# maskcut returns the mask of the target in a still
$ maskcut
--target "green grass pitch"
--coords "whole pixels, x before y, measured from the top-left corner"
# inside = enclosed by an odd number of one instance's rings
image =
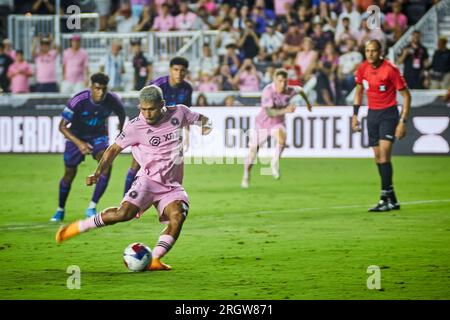
[[[379,214],[368,213],[367,208],[378,201],[379,181],[377,170],[372,159],[281,159],[281,180],[275,182],[271,176],[258,176],[260,165],[254,168],[251,190],[240,190],[241,165],[186,165],[184,185],[190,197],[191,209],[180,238],[172,250],[163,260],[175,268],[169,272],[129,273],[122,262],[122,251],[131,242],[143,242],[153,247],[163,226],[158,223],[154,208],[140,219],[89,232],[60,245],[55,245],[54,236],[59,225],[48,222],[57,205],[58,183],[63,171],[62,155],[1,155],[0,161],[0,299],[332,299],[450,299],[450,157],[394,157],[394,181],[403,210]],[[84,179],[96,166],[90,157],[80,167],[66,207],[66,222],[82,218],[93,189],[84,186]],[[110,184],[99,204],[99,209],[119,205],[130,155],[121,155],[114,165]],[[382,290],[369,290],[366,283],[369,276],[366,269],[372,265],[380,266]],[[70,265],[80,266],[81,274],[81,289],[69,290],[65,284],[69,275],[66,271]]]

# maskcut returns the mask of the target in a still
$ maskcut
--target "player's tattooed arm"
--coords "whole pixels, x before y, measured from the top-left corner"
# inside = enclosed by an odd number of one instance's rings
[[[291,104],[286,107],[281,109],[270,108],[266,108],[266,114],[270,117],[274,117],[283,115],[289,113],[293,113],[295,110],[296,106],[292,104]]]
[[[202,135],[208,135],[212,130],[212,124],[211,120],[207,117],[201,114],[199,120],[201,121],[202,131]]]
[[[93,147],[88,143],[82,140],[81,140],[74,135],[68,127],[68,125],[71,123],[64,119],[61,119],[59,126],[59,131],[63,134],[65,138],[73,142],[79,149],[82,154],[87,154],[92,152]]]
[[[101,173],[107,171],[111,166],[114,160],[120,153],[123,149],[117,144],[115,143],[110,146],[107,149],[100,160],[98,165],[94,173],[95,174],[89,175],[86,179],[86,185],[90,186],[96,183],[100,177]]]

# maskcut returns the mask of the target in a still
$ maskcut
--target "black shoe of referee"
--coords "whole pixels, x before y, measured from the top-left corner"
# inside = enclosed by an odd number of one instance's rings
[[[388,205],[391,210],[400,210],[400,204],[397,202],[394,203],[394,201],[390,199],[388,201]]]
[[[378,204],[374,207],[368,210],[368,212],[383,212],[390,211],[391,209],[390,205],[389,205],[388,201],[382,200],[380,200]]]

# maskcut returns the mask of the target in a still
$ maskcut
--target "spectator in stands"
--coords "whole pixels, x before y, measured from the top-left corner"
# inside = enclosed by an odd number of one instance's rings
[[[340,87],[348,94],[355,86],[354,72],[363,60],[362,54],[358,50],[356,40],[352,38],[348,38],[346,41],[347,52],[340,56],[339,59],[338,76],[340,83]]]
[[[175,27],[175,19],[169,12],[169,7],[165,2],[161,7],[161,11],[157,17],[155,19],[151,30],[154,31],[158,31],[167,32],[174,29]]]
[[[228,95],[224,100],[224,106],[230,107],[237,106],[242,106],[242,103],[238,101],[234,95]]]
[[[302,50],[297,53],[296,58],[296,64],[300,67],[302,74],[302,80],[306,83],[310,79],[314,72],[318,62],[319,56],[318,52],[314,48],[314,43],[312,39],[307,36],[303,41]]]
[[[410,44],[405,47],[402,52],[397,62],[404,65],[404,77],[410,89],[425,89],[424,83],[425,77],[426,76],[425,71],[429,66],[429,56],[427,50],[421,43],[421,36],[420,31],[416,30],[412,33]]]
[[[227,50],[227,45],[232,44],[237,44],[239,40],[239,33],[232,29],[232,23],[231,19],[227,18],[225,18],[222,22],[221,27],[220,25],[219,33],[216,40],[216,46],[218,49],[218,54],[221,56],[225,55]]]
[[[52,47],[52,40],[49,38],[34,38],[32,46],[32,54],[35,62],[36,80],[36,92],[59,92],[56,75],[56,61],[59,53],[59,49]],[[40,49],[37,48],[37,43],[38,39],[40,42]]]
[[[251,11],[251,14],[249,15],[249,19],[253,22],[256,33],[259,38],[266,30],[266,27],[268,22],[265,17],[263,7],[257,6],[255,5]]]
[[[179,3],[180,13],[175,18],[175,28],[178,30],[194,30],[195,22],[197,19],[197,15],[189,10],[188,4],[187,1],[182,1]]]
[[[273,82],[273,78],[276,68],[275,69],[274,65],[268,65],[265,70],[263,75],[261,79],[260,88],[261,90],[267,85]]]
[[[300,5],[297,10],[297,12],[292,12],[286,16],[288,25],[292,23],[295,24],[303,35],[306,35],[310,33],[311,25],[312,18],[308,11],[307,7],[304,5]]]
[[[216,77],[220,92],[221,91],[231,91],[235,89],[233,83],[233,77],[230,70],[229,66],[226,64],[222,64],[219,69],[219,73]]]
[[[296,58],[296,54],[288,54],[287,58],[283,66],[283,68],[287,71],[288,79],[288,85],[302,86],[301,76],[302,74],[300,66],[295,62]]]
[[[259,42],[260,46],[260,52],[264,60],[269,61],[273,61],[272,55],[278,52],[282,48],[284,37],[280,32],[276,31],[276,29],[273,22],[269,21],[266,26],[266,32],[263,33]]]
[[[361,15],[355,8],[352,0],[344,0],[343,3],[343,9],[344,9],[339,16],[335,34],[337,38],[343,31],[344,27],[344,18],[348,18],[348,19],[350,23],[349,28],[351,32],[356,33],[360,30],[361,26]]]
[[[217,55],[212,55],[211,49],[209,45],[209,43],[204,43],[202,50],[202,57],[200,58],[199,65],[199,70],[202,71],[208,72],[210,74],[216,74],[217,71],[219,66],[219,59]]]
[[[202,93],[200,93],[197,98],[195,106],[208,106],[208,102],[206,96]]]
[[[315,45],[315,48],[320,52],[322,52],[325,48],[326,44],[331,41],[334,41],[334,37],[332,32],[330,31],[324,31],[322,26],[321,23],[314,23],[313,26],[313,32],[310,36],[313,41]]]
[[[335,37],[335,42],[341,53],[345,53],[349,50],[346,45],[348,43],[347,40],[350,39],[356,39],[358,33],[354,33],[350,28],[350,21],[348,17],[343,17],[342,22],[343,28],[340,33],[336,32]]]
[[[238,57],[236,44],[232,43],[231,43],[226,46],[226,53],[223,57],[222,63],[228,65],[230,71],[233,76],[237,73],[240,66],[240,61]]]
[[[150,0],[130,0],[131,8],[131,13],[132,15],[135,19],[139,19],[142,15],[142,14],[146,7],[150,7],[152,3],[152,1]]]
[[[234,76],[233,81],[234,85],[238,88],[240,92],[254,92],[259,91],[260,78],[254,65],[251,59],[247,58],[243,62],[237,74]]]
[[[152,78],[152,61],[148,60],[144,54],[141,47],[141,40],[132,40],[131,43],[133,50],[134,56],[133,56],[134,80],[134,90],[138,91],[142,89],[146,84],[150,82]]]
[[[8,76],[8,70],[10,66],[11,65],[12,65],[14,61],[9,55],[5,53],[4,48],[4,44],[0,42],[0,93],[5,92],[10,92],[10,82]]]
[[[224,19],[228,19],[232,17],[230,15],[231,9],[230,4],[222,2],[220,5],[218,12],[215,18],[214,24],[213,24],[215,28],[219,28],[224,20]]]
[[[402,12],[402,5],[400,1],[395,1],[392,7],[392,11],[387,14],[385,19],[384,28],[387,34],[390,34],[390,38],[394,44],[398,40],[408,27],[407,18]]]
[[[250,11],[249,12],[249,8],[247,5],[243,5],[240,9],[239,11],[239,15],[235,18],[233,20],[233,28],[236,30],[240,30],[238,31],[245,29],[245,23],[249,17]]]
[[[53,0],[35,0],[33,4],[31,12],[34,14],[46,15],[55,14],[55,1]]]
[[[194,26],[194,30],[209,30],[213,28],[214,20],[213,16],[209,14],[208,13],[204,7],[199,7],[197,10],[197,17],[198,17],[195,21]]]
[[[255,58],[258,54],[259,50],[259,39],[254,29],[254,25],[251,20],[247,20],[245,24],[246,28],[242,32],[241,36],[238,42],[238,46],[240,50],[243,59],[251,59]]]
[[[333,33],[335,32],[336,27],[338,18],[335,12],[334,11],[330,11],[329,8],[328,3],[325,1],[321,1],[319,5],[319,11],[313,18],[312,22],[315,24],[319,23],[322,27],[324,32],[328,32],[329,31]]]
[[[28,78],[32,76],[33,74],[30,66],[24,59],[22,50],[16,50],[16,59],[14,63],[9,66],[8,71],[8,76],[10,80],[10,88],[12,93],[27,93],[30,91]]]
[[[81,48],[80,42],[82,38],[78,35],[73,35],[71,38],[71,47],[66,49],[63,54],[62,60],[63,72],[63,81],[61,85],[61,93],[73,93],[78,92],[82,90],[88,86],[89,78],[88,59],[88,55],[85,49]]]
[[[16,51],[13,49],[11,41],[9,39],[5,38],[3,41],[5,55],[6,54],[10,56],[12,60],[15,60],[16,58]]]
[[[217,8],[217,6],[214,0],[201,0],[197,2],[197,7],[200,8],[204,8],[209,15],[214,15]]]
[[[144,7],[138,22],[133,28],[133,31],[138,32],[150,31],[155,19],[156,15],[154,8],[156,8],[152,5]]]
[[[128,33],[132,32],[134,27],[139,21],[139,17],[133,17],[131,13],[131,7],[129,3],[123,2],[120,6],[118,10],[110,17],[109,22],[110,27],[115,27],[115,30],[119,33]]]
[[[316,89],[318,97],[317,102],[321,105],[327,105],[329,106],[338,104],[340,99],[340,90],[337,75],[337,71],[339,63],[339,58],[334,46],[334,42],[328,42],[325,47],[324,53],[320,59],[318,63],[316,76],[317,80]]]
[[[111,50],[102,60],[99,67],[100,72],[107,74],[110,80],[109,79],[108,87],[113,91],[123,91],[122,76],[125,72],[124,64],[124,60],[120,53],[122,46],[118,40],[114,40],[111,44]]]
[[[295,0],[274,0],[274,10],[277,17],[277,19],[285,19],[285,16],[290,12]]]
[[[379,40],[382,46],[382,54],[386,49],[386,36],[382,29],[378,28],[370,29],[368,25],[366,17],[361,20],[361,29],[357,34],[357,38],[359,49],[362,53],[364,50],[364,48],[367,41],[371,39],[375,39]]]
[[[301,50],[301,45],[303,41],[304,37],[304,35],[293,21],[291,24],[289,24],[288,30],[285,36],[283,46],[283,51],[284,51],[289,54],[290,53],[294,53],[294,54]]]
[[[200,82],[197,90],[200,92],[216,92],[220,90],[216,81],[209,72],[203,71],[200,75]]]
[[[111,11],[111,0],[96,0],[95,3],[96,7],[96,11],[99,15],[99,31],[105,31],[107,30],[108,20],[109,15],[110,17]]]
[[[437,50],[434,53],[432,60],[430,71],[430,89],[445,89],[450,88],[450,51],[447,47],[447,38],[444,36],[439,38]]]

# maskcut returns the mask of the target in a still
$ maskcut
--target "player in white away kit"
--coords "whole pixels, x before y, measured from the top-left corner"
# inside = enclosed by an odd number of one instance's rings
[[[132,186],[123,199],[119,208],[115,207],[109,208],[90,218],[72,223],[61,228],[56,235],[56,241],[60,243],[88,230],[130,220],[140,215],[153,205],[157,208],[160,222],[167,224],[153,250],[153,258],[148,270],[168,270],[172,268],[159,260],[171,249],[179,235],[189,208],[188,196],[182,186],[183,172],[183,162],[182,155],[183,145],[181,133],[183,128],[192,124],[202,125],[202,134],[208,134],[211,130],[211,125],[208,118],[192,111],[184,105],[177,105],[166,108],[161,89],[153,84],[140,90],[140,114],[126,125],[123,131],[116,139],[115,143],[106,150],[94,174],[86,177],[86,184],[91,185],[97,182],[101,173],[111,166],[113,161],[122,150],[130,145],[134,157],[140,165],[140,169]]]
[[[249,147],[250,151],[244,166],[244,173],[241,185],[242,188],[249,188],[250,171],[256,158],[259,149],[266,141],[269,136],[273,136],[277,142],[276,150],[271,162],[272,175],[275,179],[279,179],[279,160],[286,145],[286,137],[285,114],[295,112],[296,105],[290,103],[291,99],[299,93],[306,103],[308,111],[312,111],[312,107],[302,87],[296,86],[287,86],[288,76],[287,70],[281,69],[277,69],[274,74],[274,81],[266,86],[263,90],[261,100],[261,108],[260,112],[256,118],[255,135],[251,136]]]

